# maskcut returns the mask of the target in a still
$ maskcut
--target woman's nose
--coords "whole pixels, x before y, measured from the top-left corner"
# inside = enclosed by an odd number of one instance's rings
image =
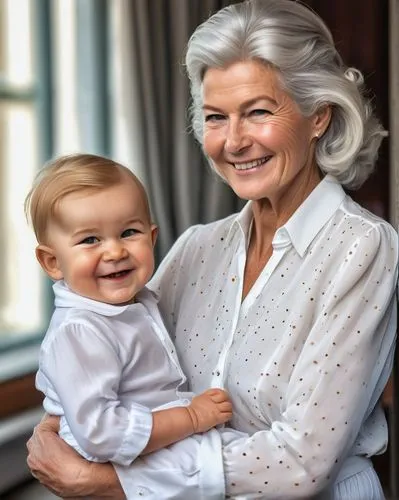
[[[239,153],[251,145],[251,141],[249,136],[246,130],[245,125],[240,122],[235,122],[231,121],[227,129],[225,144],[224,148],[226,152],[231,154],[235,154]]]
[[[121,260],[127,257],[128,253],[126,248],[122,241],[113,240],[107,243],[103,255],[103,259],[106,261]]]

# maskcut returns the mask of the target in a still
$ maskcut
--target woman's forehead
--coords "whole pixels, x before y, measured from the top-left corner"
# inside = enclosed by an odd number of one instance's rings
[[[237,62],[225,68],[209,68],[204,76],[203,83],[203,104],[205,108],[215,106],[217,102],[232,101],[241,101],[244,105],[247,101],[250,106],[251,101],[260,99],[269,101],[271,105],[276,105],[282,98],[288,96],[282,87],[277,70],[273,68],[255,60]]]

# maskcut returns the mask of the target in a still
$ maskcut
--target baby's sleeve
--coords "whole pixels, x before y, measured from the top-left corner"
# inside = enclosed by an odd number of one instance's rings
[[[110,461],[122,465],[128,465],[143,451],[149,440],[152,428],[152,415],[150,409],[136,403],[130,403],[127,407],[121,403],[118,393],[123,366],[117,350],[108,337],[89,324],[65,324],[57,332],[42,352],[40,367],[42,374],[47,380],[53,390],[53,398],[57,398],[63,409],[65,422],[68,426],[63,425],[63,432],[66,438],[69,430],[78,445],[74,447],[86,458],[102,462]],[[73,446],[73,440],[71,436],[65,440]]]

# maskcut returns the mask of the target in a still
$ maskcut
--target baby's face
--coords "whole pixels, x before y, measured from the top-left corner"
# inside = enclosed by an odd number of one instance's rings
[[[141,192],[132,180],[94,193],[90,192],[73,193],[66,196],[59,203],[57,220],[51,223],[48,233],[51,247],[55,254],[59,271],[58,279],[63,278],[73,291],[83,296],[102,302],[112,304],[132,303],[137,292],[144,287],[152,275],[154,268],[153,248],[156,237],[156,227],[150,223]]]

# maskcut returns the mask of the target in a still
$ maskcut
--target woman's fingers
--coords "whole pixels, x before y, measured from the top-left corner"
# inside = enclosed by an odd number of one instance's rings
[[[76,478],[78,478],[83,468],[85,461],[57,435],[57,430],[59,426],[58,418],[48,416],[43,419],[41,423],[35,427],[33,434],[27,443],[28,454],[27,463],[33,476],[47,488],[52,492],[58,496],[70,497],[77,495],[76,486]]]
[[[59,426],[60,418],[56,416],[45,413],[41,420],[40,424],[41,428],[47,430],[52,431],[56,433],[58,433],[59,429]]]

